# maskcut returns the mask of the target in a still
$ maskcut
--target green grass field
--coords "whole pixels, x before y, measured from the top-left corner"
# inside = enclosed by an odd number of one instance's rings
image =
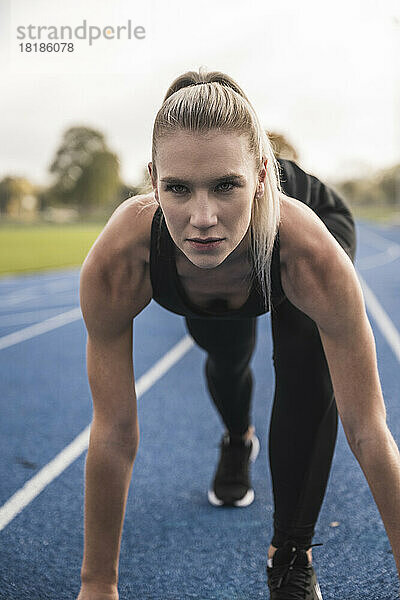
[[[107,219],[103,222],[60,225],[46,224],[0,223],[0,275],[11,274],[81,265],[90,248],[104,226]],[[356,207],[351,208],[356,218],[366,219],[374,222],[400,224],[400,212],[384,207]]]
[[[63,225],[48,225],[7,225],[0,227],[0,275],[50,269],[71,266],[80,266],[103,227],[101,224]]]
[[[351,209],[356,219],[358,218],[377,223],[398,225],[400,224],[400,209],[397,210],[390,206],[358,206],[356,205],[351,207]]]

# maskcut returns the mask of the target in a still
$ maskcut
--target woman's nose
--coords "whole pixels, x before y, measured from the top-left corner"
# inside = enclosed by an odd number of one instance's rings
[[[204,228],[208,228],[214,225],[218,222],[215,204],[202,200],[196,201],[192,204],[190,222],[192,226],[200,229]]]

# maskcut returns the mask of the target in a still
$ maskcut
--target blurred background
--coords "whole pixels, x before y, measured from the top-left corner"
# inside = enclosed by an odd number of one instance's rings
[[[71,0],[68,4],[55,0],[0,0],[0,66],[1,70],[0,125],[0,274],[14,273],[80,264],[116,206],[128,197],[148,190],[147,164],[151,159],[151,136],[154,117],[172,80],[183,72],[204,67],[229,73],[248,94],[278,155],[294,160],[304,169],[338,190],[351,206],[357,218],[400,225],[400,3],[396,0],[340,0],[328,6],[316,0],[290,1],[249,0],[245,2],[204,0],[200,3],[179,1]],[[74,50],[61,51],[55,44],[72,41]]]

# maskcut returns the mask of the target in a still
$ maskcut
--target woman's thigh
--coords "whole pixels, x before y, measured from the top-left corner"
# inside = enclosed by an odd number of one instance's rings
[[[221,319],[191,318],[185,317],[186,326],[196,343],[212,357],[221,361],[229,363],[236,363],[244,358],[249,359],[255,347],[257,322],[255,317],[239,319]]]
[[[297,308],[287,298],[271,312],[271,320],[273,343],[273,360],[275,372],[275,410],[283,414],[291,407],[288,416],[293,422],[295,430],[297,418],[308,415],[316,424],[332,401],[333,389],[329,369],[317,325],[311,318]],[[336,211],[331,208],[322,212],[320,216],[331,233],[349,256],[353,262],[356,250],[356,239],[354,219],[348,207],[337,198]]]
[[[329,371],[318,329],[314,321],[292,304],[286,298],[272,313],[271,320],[273,343],[273,361],[275,373],[275,400],[286,405],[292,405],[296,412],[304,410],[306,406],[317,403],[321,409],[323,404],[329,403],[332,396],[332,385]],[[317,407],[316,411],[320,412]]]

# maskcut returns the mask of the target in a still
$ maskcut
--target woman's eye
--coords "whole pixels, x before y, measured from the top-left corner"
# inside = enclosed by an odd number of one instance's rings
[[[234,189],[234,184],[230,182],[226,182],[219,184],[217,187],[223,192],[227,192],[232,191],[233,187]]]
[[[166,187],[166,191],[172,191],[172,192],[177,194],[181,194],[186,192],[186,190],[185,186],[177,184],[173,184],[175,185],[167,185]]]
[[[166,191],[170,191],[175,194],[180,195],[187,193],[187,189],[186,186],[178,184],[170,184],[165,187]],[[217,185],[216,190],[222,192],[230,192],[235,186],[235,184],[231,182],[224,182]]]

